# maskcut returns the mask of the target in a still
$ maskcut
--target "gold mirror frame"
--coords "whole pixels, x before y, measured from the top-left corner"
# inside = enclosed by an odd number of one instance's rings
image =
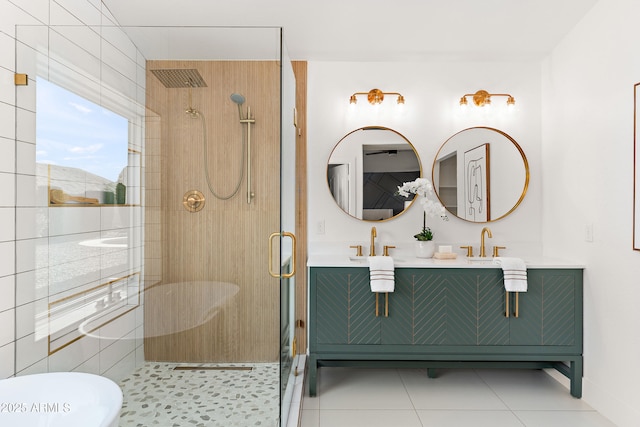
[[[527,192],[530,178],[530,171],[527,158],[522,148],[511,136],[500,130],[490,127],[478,126],[464,129],[456,133],[447,139],[441,146],[436,154],[432,167],[432,180],[435,194],[446,209],[447,206],[441,195],[440,186],[435,184],[440,182],[436,178],[436,166],[441,153],[447,144],[453,142],[454,138],[458,137],[463,133],[475,130],[495,131],[501,138],[507,139],[505,142],[510,142],[520,155],[523,163],[524,171],[524,182],[522,192],[515,202],[513,206],[504,213],[500,212],[497,217],[491,217],[487,220],[483,221],[476,221],[464,218],[447,208],[447,211],[458,218],[468,222],[477,223],[487,223],[497,221],[506,217],[516,210],[523,200]],[[488,145],[485,140],[479,139],[473,148],[480,148],[480,146]],[[490,167],[489,161],[490,157],[489,152],[487,152],[487,168]],[[499,168],[499,165],[491,165],[491,168]],[[490,193],[490,186],[486,191]],[[489,175],[486,180],[489,181]]]
[[[407,211],[413,204],[415,200],[415,196],[412,200],[410,204],[400,212],[388,218],[380,219],[368,219],[360,218],[343,209],[335,198],[331,188],[329,173],[332,158],[341,144],[348,143],[347,139],[358,131],[367,131],[378,130],[391,132],[404,141],[411,149],[415,157],[419,170],[419,177],[423,177],[423,169],[420,157],[414,145],[401,133],[393,129],[382,126],[363,126],[348,133],[341,138],[332,150],[328,158],[326,171],[327,187],[332,198],[340,210],[353,218],[363,221],[370,222],[385,222],[397,218]]]

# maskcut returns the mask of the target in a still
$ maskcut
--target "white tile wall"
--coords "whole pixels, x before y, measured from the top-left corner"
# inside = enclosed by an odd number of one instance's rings
[[[0,325],[2,325],[2,328],[0,328],[0,346],[4,346],[14,341],[15,339],[15,314],[13,308],[2,312],[0,312]]]
[[[86,207],[81,208],[75,207],[57,207],[50,210],[49,220],[50,222],[50,235],[54,236],[79,233],[96,232],[100,232],[100,212],[104,208]]]
[[[15,102],[15,95],[14,74],[9,68],[0,68],[0,102],[5,103],[11,105]],[[0,35],[0,56],[5,48],[1,45],[3,40],[13,40],[1,34]]]
[[[13,140],[6,138],[0,137],[0,172],[6,172],[11,173],[15,172],[15,144]],[[4,192],[6,187],[2,187]]]
[[[20,371],[47,357],[48,345],[47,339],[36,339],[35,334],[31,334],[16,341],[16,370]]]
[[[16,177],[16,198],[15,200],[16,206],[27,207],[32,207],[37,206],[37,193],[36,180],[35,176],[31,175],[22,175],[18,174]]]
[[[9,275],[11,276],[0,277],[0,312],[14,308],[15,292],[15,284],[14,275]]]
[[[3,224],[0,228],[0,242],[4,242],[12,240],[15,240],[15,208],[3,207],[0,210],[0,224]]]
[[[114,321],[100,328],[97,332],[100,337],[104,337],[100,341],[100,349],[103,350],[112,345],[119,339],[125,337],[129,340],[135,340],[135,334],[131,335],[135,330],[135,315],[134,311],[130,311]]]
[[[79,26],[83,25],[83,22],[69,11],[54,1],[51,3],[51,7],[49,20],[50,26]]]
[[[3,260],[0,263],[0,277],[11,275],[15,274],[15,249],[16,245],[14,241],[0,243],[0,260]]]
[[[32,46],[43,46],[48,38],[46,28],[38,27],[20,27],[17,33],[29,36],[34,39],[31,45],[27,45],[23,42],[17,42],[15,48],[17,52],[16,57],[16,67],[17,72],[29,75],[29,86],[34,86],[39,69],[42,76],[47,77],[48,75],[46,68],[48,61],[43,59],[45,55],[39,54]],[[38,43],[38,39],[42,39],[42,43]],[[37,63],[40,59],[40,64]],[[19,91],[24,93],[24,90]]]
[[[61,26],[54,29],[57,32],[67,39],[71,41],[87,52],[99,52],[101,44],[101,40],[100,35],[95,28],[84,26]]]
[[[0,20],[0,31],[5,33],[13,37],[15,34],[16,25],[35,25],[44,23],[47,18],[48,12],[48,4],[47,0],[38,0],[23,2],[21,9],[14,4],[6,0],[2,0],[0,4],[2,8],[2,17]],[[34,14],[31,14],[25,10],[33,11]]]
[[[21,273],[15,275],[15,283],[16,305],[23,305],[29,302],[44,298],[48,295],[48,276],[49,272],[48,267],[36,270],[32,270]]]
[[[110,12],[106,6],[102,5],[101,9],[103,14],[103,25],[109,26],[112,25],[118,25],[118,21],[115,18]],[[99,0],[89,0],[92,2],[96,2]]]
[[[14,1],[14,3],[19,4],[21,9],[28,13],[38,20],[42,23],[47,22],[49,13],[49,0],[31,0],[27,2],[21,1]]]
[[[16,263],[15,272],[20,273],[36,269],[37,268],[45,268],[48,264],[48,243],[46,239],[27,239],[25,240],[19,240],[15,242],[15,255]],[[36,263],[36,251],[39,256]]]
[[[48,213],[47,208],[20,208],[16,208],[16,239],[19,240],[46,237],[48,236],[48,226],[46,220]]]
[[[35,161],[36,157],[36,147],[35,143],[31,143],[18,141],[16,145],[17,165],[17,173],[21,174],[30,175],[36,175],[36,165]]]
[[[99,24],[113,25],[111,16],[99,0],[0,0],[0,189],[0,300],[0,377],[58,370],[75,370],[105,374],[116,380],[130,373],[143,359],[143,317],[141,308],[103,327],[103,332],[115,339],[103,340],[85,337],[49,356],[47,333],[40,330],[39,314],[46,314],[50,299],[101,283],[106,276],[130,274],[134,265],[141,269],[141,229],[140,208],[133,217],[131,208],[97,208],[49,207],[47,193],[49,179],[46,167],[36,168],[36,76],[40,75],[96,102],[106,97],[112,105],[127,113],[133,124],[143,122],[134,115],[144,113],[144,83],[144,58],[122,32],[115,28],[101,28]],[[103,250],[83,244],[93,239],[124,236],[129,248]],[[15,70],[29,75],[29,85],[16,88],[12,80]],[[137,126],[134,136],[139,138],[144,132]],[[101,77],[108,79],[107,86],[101,86]],[[111,64],[101,63],[101,57]]]
[[[12,140],[15,139],[15,107],[12,105],[4,103],[0,103],[0,137],[8,138]]]
[[[16,307],[15,311],[16,323],[16,338],[21,338],[35,333],[36,316],[38,316],[46,318],[47,308],[47,303],[45,299],[35,301]]]
[[[26,73],[20,70],[21,73],[28,75],[28,84],[25,86],[21,86],[18,88],[14,87],[15,98],[16,100],[16,104],[21,106],[22,109],[32,112],[36,112],[36,101],[37,103],[36,94],[36,80],[37,76],[33,74]],[[35,136],[32,142],[31,143],[35,144]],[[34,50],[29,50],[32,52]]]
[[[49,294],[53,295],[70,290],[83,288],[86,284],[94,282],[99,282],[101,278],[101,270],[100,257],[89,258],[70,262],[65,264],[53,265],[49,266]]]
[[[72,69],[89,78],[98,81],[95,76],[100,76],[101,68],[100,59],[92,53],[89,53],[78,46],[55,31],[51,31],[49,41],[51,50],[56,53],[50,55],[51,59],[61,64],[66,68]],[[64,83],[64,75],[59,79],[54,80],[57,84]],[[88,27],[86,31],[91,31]]]
[[[133,355],[135,358],[135,331],[132,331],[121,339],[112,342],[99,353],[100,361],[100,368],[101,372],[105,372],[114,367],[119,362],[128,355]]]
[[[101,212],[101,221],[100,225],[102,230],[106,230],[127,228],[134,225],[131,220],[131,207],[104,207],[99,209],[103,212]]]
[[[4,346],[0,347],[0,378],[7,378],[13,376],[15,371],[15,342],[11,342],[11,343]]]
[[[98,355],[99,351],[99,344],[98,340],[90,337],[85,337],[56,352],[49,357],[49,367],[51,371],[71,371],[81,366],[87,361]]]
[[[92,357],[77,367],[73,369],[73,371],[97,374],[100,374],[99,363],[99,357],[96,353],[96,355]],[[123,377],[117,378],[119,379]]]
[[[68,234],[50,237],[49,242],[49,247],[53,250],[49,257],[51,265],[60,265],[69,263],[75,261],[83,261],[87,259],[99,257],[102,251],[99,245],[100,233],[96,231],[91,233],[72,234]]]
[[[135,352],[131,352],[122,359],[105,371],[101,371],[101,375],[102,375],[113,380],[113,381],[117,381],[122,378],[135,369],[136,357]]]
[[[99,8],[96,8],[94,4],[85,0],[56,0],[53,2],[59,4],[75,16],[83,23],[87,25],[97,26],[101,24],[101,13]]]
[[[17,126],[16,131],[16,136],[19,141],[27,142],[32,144],[36,144],[36,118],[35,111],[31,110],[32,111],[21,108],[17,108],[16,111]]]
[[[45,373],[49,371],[48,366],[48,359],[43,359],[35,363],[22,370],[17,372],[17,376],[30,375],[32,374]]]
[[[9,35],[4,33],[0,33],[0,67],[4,68],[9,71],[13,72],[15,65],[15,39]],[[10,84],[13,88],[13,79]]]

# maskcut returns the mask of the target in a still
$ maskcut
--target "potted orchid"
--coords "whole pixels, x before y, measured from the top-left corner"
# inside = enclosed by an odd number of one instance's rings
[[[427,225],[427,216],[438,216],[443,220],[448,220],[445,209],[439,201],[434,201],[435,195],[431,182],[425,178],[419,178],[410,182],[403,183],[403,185],[398,187],[398,194],[408,198],[411,194],[422,196],[419,202],[423,207],[423,223],[422,230],[413,236],[417,239],[416,246],[416,253],[417,257],[429,258],[432,257],[435,250],[435,245],[433,241],[434,235],[432,231]]]

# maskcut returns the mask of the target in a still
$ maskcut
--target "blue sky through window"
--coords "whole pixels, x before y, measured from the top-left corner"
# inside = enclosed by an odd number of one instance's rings
[[[44,79],[37,77],[36,122],[36,162],[78,168],[115,182],[122,170],[128,164],[128,119],[119,115]]]

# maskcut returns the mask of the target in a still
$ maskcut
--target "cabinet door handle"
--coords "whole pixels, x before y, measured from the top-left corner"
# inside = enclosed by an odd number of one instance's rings
[[[514,313],[516,318],[520,317],[519,316],[519,292],[516,292],[515,295],[515,313]]]
[[[389,315],[389,294],[387,291],[385,294],[385,317],[388,317]]]
[[[505,291],[505,317],[510,317],[509,309],[509,305],[510,293],[507,291]]]
[[[376,291],[375,296],[375,317],[379,317],[379,304],[378,295],[379,295]]]

